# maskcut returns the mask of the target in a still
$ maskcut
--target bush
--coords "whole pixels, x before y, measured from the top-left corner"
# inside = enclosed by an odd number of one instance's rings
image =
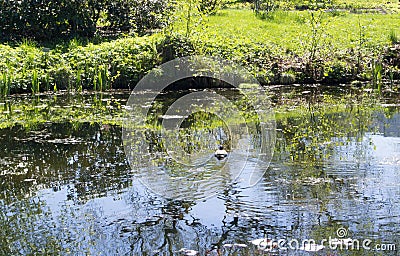
[[[196,53],[196,52],[193,42],[188,38],[180,34],[172,34],[167,36],[166,36],[163,41],[159,46],[158,50],[161,54],[162,62],[166,62],[172,60],[176,58],[193,55],[197,54]]]
[[[350,69],[352,65],[343,61],[335,60],[337,61],[326,61],[324,64],[323,70],[324,74],[324,81],[328,82],[329,83],[343,82],[347,81],[351,79],[353,75]]]
[[[152,30],[164,27],[168,22],[168,18],[172,9],[172,5],[169,0],[78,0],[56,0],[52,1],[40,0],[23,0],[21,1],[11,0],[0,2],[0,36],[2,41],[17,40],[24,38],[33,39],[39,41],[48,41],[57,38],[63,39],[77,37],[91,38],[95,33],[98,20],[102,14],[105,18],[104,24],[108,24],[107,29],[118,32],[128,32],[132,31],[142,35]]]
[[[46,40],[63,37],[82,36],[89,37],[93,35],[95,31],[95,27],[96,23],[94,9],[89,5],[89,1],[79,1],[57,0],[53,1],[37,0],[26,0],[22,1],[11,0],[7,1],[2,1],[0,5],[0,34],[2,40],[18,40],[22,38],[29,38],[39,40]]]
[[[262,16],[272,11],[276,8],[279,1],[271,0],[255,0],[254,3],[254,7],[257,15],[261,15]]]
[[[138,0],[130,3],[131,7],[132,19],[135,32],[139,34],[139,35],[143,35],[147,33],[164,27],[168,25],[170,16],[172,16],[172,2],[165,0]]]
[[[197,7],[200,12],[206,14],[215,14],[217,10],[218,10],[222,3],[222,0],[199,0],[198,7]]]
[[[110,24],[109,29],[125,32],[133,32],[142,35],[151,33],[155,30],[163,28],[169,23],[169,19],[172,14],[172,2],[168,0],[110,0],[105,9],[107,16],[107,20]]]

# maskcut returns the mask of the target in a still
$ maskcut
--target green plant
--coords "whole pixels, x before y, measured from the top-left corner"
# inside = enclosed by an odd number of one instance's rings
[[[215,14],[220,7],[222,3],[222,0],[199,0],[198,9],[201,12],[205,14]]]
[[[103,65],[99,66],[99,67],[97,71],[97,80],[96,85],[98,86],[97,90],[102,91],[108,89],[109,89],[110,78],[109,77],[109,73],[106,66]]]
[[[151,33],[158,29],[162,29],[168,25],[170,20],[169,17],[173,15],[173,2],[169,0],[139,0],[135,1],[127,0],[114,0],[106,5],[106,9],[109,26],[112,30],[119,30],[123,32],[134,32],[140,35]]]
[[[261,17],[263,18],[267,17],[267,14],[272,11],[274,11],[277,7],[277,2],[279,1],[273,0],[255,0],[254,3],[254,8],[256,15]]]
[[[322,47],[325,45],[324,39],[325,31],[323,21],[325,13],[321,11],[311,11],[308,23],[310,27],[310,31],[307,35],[306,42],[306,54],[307,64],[306,71],[313,80],[317,80],[321,79],[322,75],[322,68],[318,60],[323,56],[320,56]]]
[[[361,71],[361,65],[363,57],[363,49],[365,44],[367,40],[366,39],[365,26],[362,25],[359,17],[358,19],[358,36],[357,55],[357,73],[358,75]]]
[[[390,40],[391,44],[395,44],[399,42],[399,39],[396,33],[392,28],[389,33],[389,42]]]
[[[322,23],[324,15],[324,13],[320,11],[318,12],[310,12],[310,22],[311,30],[310,41],[308,50],[309,54],[309,62],[311,63],[315,62],[320,45],[321,47],[321,42],[323,30]]]
[[[82,92],[83,88],[82,83],[82,76],[83,70],[79,69],[77,72],[76,77],[76,85],[78,92]]]
[[[167,31],[167,35],[174,34],[178,30],[180,34],[184,34],[186,38],[190,38],[197,32],[196,28],[201,26],[202,27],[206,26],[205,20],[206,22],[207,13],[201,11],[201,0],[193,0],[185,1],[181,0],[176,2],[175,7],[174,19],[169,27]],[[179,30],[182,28],[182,31]]]
[[[374,88],[377,89],[377,90],[380,94],[382,90],[382,75],[383,67],[382,62],[378,61],[373,61],[372,64],[372,83]]]
[[[0,77],[1,77],[0,84],[0,93],[1,97],[5,98],[5,97],[9,95],[10,91],[10,86],[12,78],[6,73],[3,73]]]
[[[0,33],[4,38],[9,40],[25,38],[30,38],[38,40],[47,40],[67,36],[93,36],[95,28],[95,16],[93,12],[95,8],[92,1],[87,0],[81,1],[57,0],[53,1],[35,0],[31,0],[19,1],[12,0],[8,1],[3,1],[0,7]]]
[[[133,6],[133,17],[135,27],[135,31],[141,35],[143,35],[149,32],[153,32],[158,29],[161,29],[168,26],[171,21],[169,17],[174,15],[173,2],[169,0],[143,0],[137,1],[130,2],[130,5]]]
[[[116,33],[133,31],[142,35],[148,33],[148,30],[158,29],[166,26],[168,19],[172,12],[172,5],[169,0],[140,0],[136,1],[128,0],[83,0],[79,1],[63,0],[48,1],[42,0],[25,0],[23,1],[12,0],[8,1],[3,1],[0,5],[0,34],[2,40],[19,40],[23,38],[28,38],[40,41],[51,42],[55,39],[64,39],[80,37],[85,38],[90,38],[94,36],[97,30],[97,25],[100,17],[104,19],[100,24],[106,24],[104,30]]]
[[[191,23],[192,15],[193,5],[192,0],[189,0],[187,11],[186,26],[186,37],[189,37],[191,30]]]
[[[40,83],[38,75],[38,73],[37,69],[35,69],[32,71],[31,84],[31,88],[32,94],[34,94],[39,93],[40,89]]]
[[[324,63],[324,80],[330,82],[337,82],[346,81],[346,78],[350,77],[351,73],[348,68],[348,63],[341,61],[328,61]]]

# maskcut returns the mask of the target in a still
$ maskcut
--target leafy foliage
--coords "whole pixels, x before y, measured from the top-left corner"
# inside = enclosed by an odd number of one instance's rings
[[[1,1],[0,8],[0,34],[2,39],[8,40],[26,38],[34,38],[40,40],[69,36],[93,36],[96,26],[96,18],[97,12],[93,1],[77,1],[57,0],[53,1],[35,0],[28,0],[20,1],[11,0],[7,1]]]
[[[128,37],[96,45],[91,43],[82,46],[77,40],[71,40],[67,49],[60,48],[50,49],[38,47],[30,41],[25,41],[16,47],[0,44],[0,58],[5,61],[0,62],[0,95],[5,96],[11,93],[24,92],[36,93],[48,90],[75,90],[80,91],[84,89],[105,90],[113,88],[131,88],[150,70],[163,62],[176,58],[194,54],[194,47],[191,41],[179,34],[172,34],[168,36],[159,34],[149,36],[137,37]]]
[[[218,9],[222,3],[222,0],[199,0],[198,8],[200,12],[207,14],[215,14]]]
[[[7,92],[25,92],[32,91],[34,93],[55,88],[60,89],[93,89],[100,90],[109,89],[113,86],[127,88],[135,83],[149,70],[161,62],[157,49],[161,49],[160,45],[163,41],[163,37],[156,35],[151,37],[131,38],[122,39],[104,43],[99,45],[89,44],[85,46],[77,45],[65,52],[60,51],[56,49],[52,50],[44,50],[26,42],[15,48],[5,45],[0,45],[0,57],[5,61],[0,63],[0,77],[6,77],[0,81],[6,81],[7,85]]]
[[[110,24],[110,28],[126,32],[132,31],[140,35],[143,35],[166,26],[169,24],[169,20],[173,10],[173,5],[171,1],[165,0],[139,0],[135,1],[129,0],[109,0],[105,10]]]
[[[162,28],[168,25],[168,17],[172,15],[172,4],[167,1],[163,0],[140,0],[138,1],[134,1],[130,3],[132,10],[132,18],[136,32],[140,34],[145,34],[149,30],[153,30]]]
[[[54,40],[55,38],[90,37],[94,36],[97,30],[97,24],[101,15],[105,16],[103,23],[107,24],[106,29],[118,32],[128,32],[132,31],[141,34],[145,34],[148,30],[152,30],[164,27],[167,23],[167,18],[172,6],[168,0],[142,0],[138,1],[128,0],[102,0],[98,1],[90,0],[57,0],[53,1],[37,0],[24,0],[22,1],[11,0],[0,2],[0,36],[3,41],[12,40],[19,40],[23,38],[28,38],[41,41]]]

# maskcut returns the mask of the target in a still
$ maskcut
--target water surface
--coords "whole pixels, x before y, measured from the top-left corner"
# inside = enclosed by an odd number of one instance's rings
[[[217,255],[217,250],[224,255],[242,255],[271,254],[250,243],[257,238],[282,239],[326,239],[337,236],[336,231],[344,227],[351,239],[371,239],[374,243],[397,244],[397,251],[385,251],[381,255],[397,255],[400,241],[400,108],[396,99],[370,101],[352,100],[336,108],[322,108],[322,97],[277,89],[277,140],[272,161],[266,169],[262,180],[255,187],[245,188],[240,180],[219,184],[217,196],[198,201],[166,199],[154,193],[137,180],[137,172],[131,169],[126,159],[121,136],[121,127],[108,122],[46,122],[30,127],[17,126],[0,130],[0,183],[0,221],[2,228],[0,232],[0,252],[5,255],[16,254],[173,255],[179,255],[182,248],[196,250],[201,254]],[[117,105],[108,102],[120,102],[123,106],[128,94],[103,94],[100,105],[118,109]],[[317,253],[323,255],[372,255],[381,253],[376,251],[340,251],[327,248]],[[76,97],[59,95],[54,104],[62,106],[76,104]],[[274,250],[273,254],[309,255],[309,252],[290,250],[286,251]],[[91,94],[79,100],[81,106],[93,104]],[[179,93],[172,93],[162,96],[161,101],[172,101]],[[291,101],[288,95],[300,96],[301,101]],[[247,247],[231,247],[226,244],[246,244]],[[250,160],[246,168],[260,165]],[[215,161],[204,168],[212,168],[220,162]],[[304,109],[297,107],[304,104]]]

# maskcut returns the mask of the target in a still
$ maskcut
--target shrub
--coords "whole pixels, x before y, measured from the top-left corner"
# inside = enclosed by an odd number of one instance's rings
[[[340,82],[348,80],[351,78],[352,74],[351,70],[349,70],[350,66],[349,63],[347,63],[343,61],[335,60],[337,61],[326,61],[324,64],[323,70],[324,74],[324,81],[331,83],[334,82]]]
[[[63,39],[77,37],[89,38],[95,35],[97,22],[102,14],[105,18],[104,24],[108,24],[107,29],[119,32],[128,32],[132,31],[142,35],[152,30],[164,27],[168,22],[168,18],[172,9],[172,5],[169,0],[69,0],[56,0],[52,1],[40,0],[9,0],[0,2],[0,36],[2,41],[17,40],[24,38],[28,38],[40,41],[48,41],[57,38]]]
[[[137,0],[130,3],[132,9],[131,11],[132,15],[131,17],[133,21],[134,29],[139,35],[143,35],[147,33],[164,27],[168,25],[170,16],[172,16],[172,3],[167,0]]]
[[[201,13],[208,14],[215,14],[218,9],[221,5],[222,4],[222,0],[199,0],[198,9]]]
[[[93,35],[95,31],[96,20],[93,19],[96,17],[93,6],[89,5],[91,1],[79,1],[57,0],[53,1],[37,0],[26,0],[22,1],[10,0],[8,1],[2,1],[0,5],[0,33],[2,40],[18,40],[22,38],[29,38],[39,40],[47,40],[60,37],[81,36],[89,37]]]

